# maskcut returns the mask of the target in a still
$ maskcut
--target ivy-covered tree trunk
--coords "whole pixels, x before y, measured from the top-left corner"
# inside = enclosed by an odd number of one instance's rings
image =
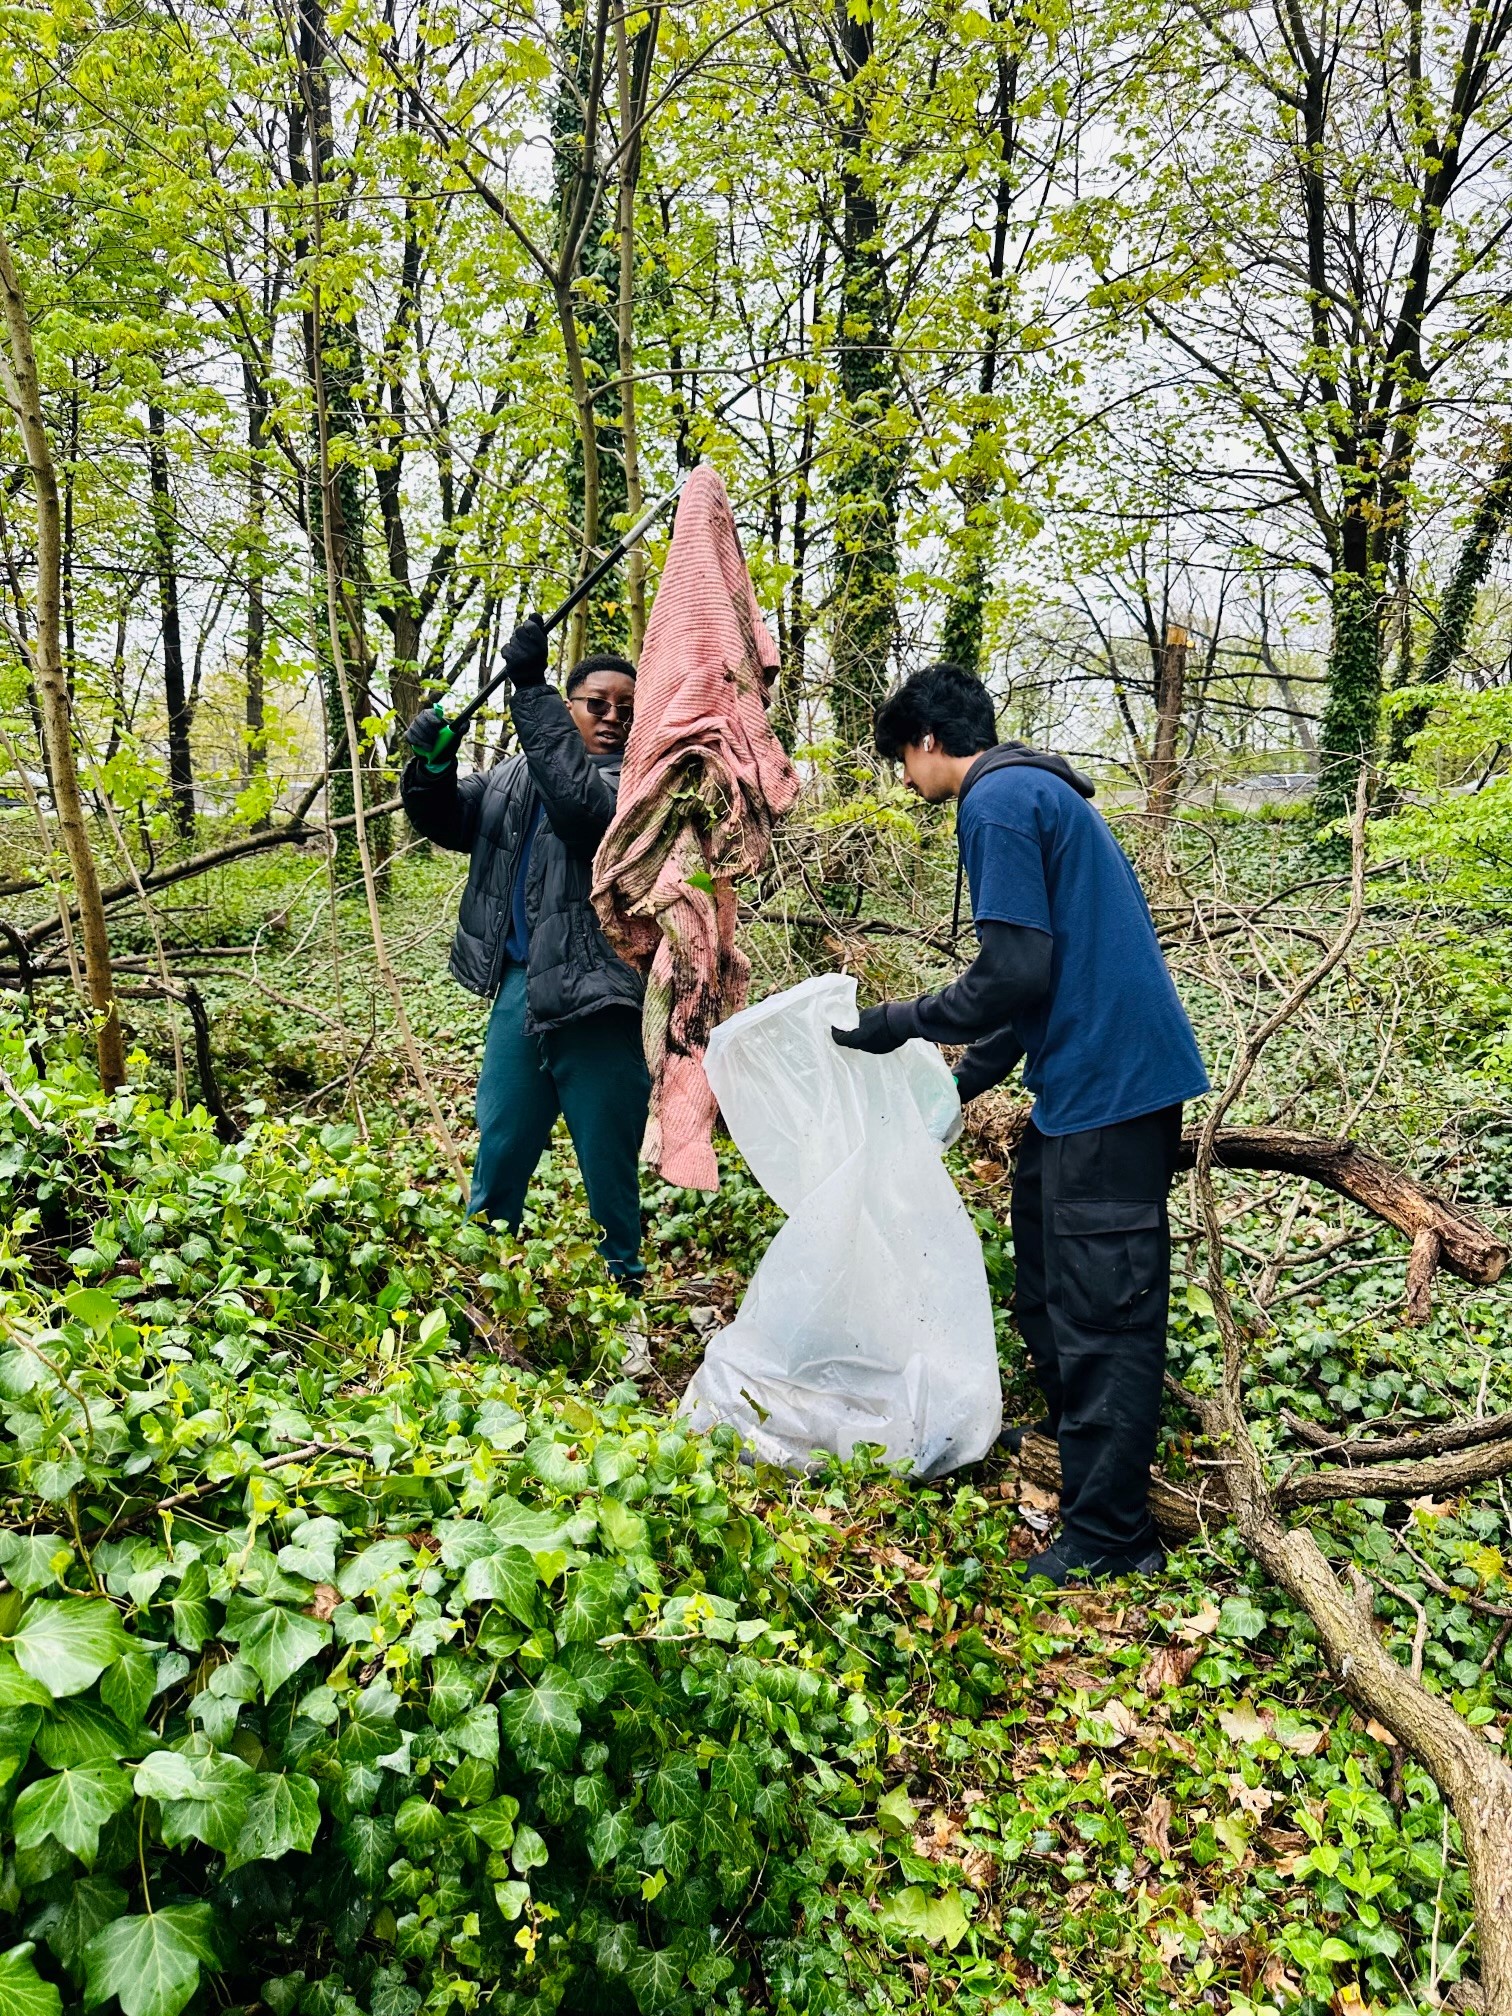
[[[169,763],[169,781],[175,824],[185,840],[193,836],[196,815],[191,744],[191,713],[186,693],[179,605],[175,515],[168,468],[164,411],[157,402],[148,402],[148,453],[152,510],[154,564],[158,582]]]
[[[1496,544],[1512,517],[1512,440],[1509,436],[1461,549],[1448,586],[1443,594],[1426,656],[1414,683],[1426,685],[1444,684],[1464,649],[1476,609],[1480,589],[1488,574]],[[1393,761],[1403,761],[1412,740],[1426,725],[1430,707],[1420,702],[1394,716],[1389,750]]]
[[[247,475],[247,596],[244,644],[245,728],[244,780],[249,785],[266,771],[265,662],[267,618],[266,593],[266,472],[263,459],[269,408],[268,393],[252,360],[243,355],[242,366],[247,415],[248,468]],[[257,823],[266,824],[265,815]]]
[[[348,822],[337,828],[336,857],[338,877],[355,882],[362,869],[353,821],[357,771],[364,754],[350,742],[338,668],[334,662],[324,615],[327,604],[327,550],[336,555],[335,601],[359,734],[373,707],[362,615],[365,574],[362,556],[363,507],[356,450],[362,438],[362,418],[357,392],[361,362],[352,309],[329,298],[320,322],[319,376],[323,382],[333,480],[329,487],[333,518],[328,548],[321,484],[308,485],[308,533],[312,573],[313,636],[325,700],[329,818]],[[299,0],[299,87],[290,118],[291,176],[297,188],[311,189],[334,210],[326,194],[336,156],[327,63],[328,41],[322,0]],[[386,816],[368,820],[369,845],[380,868],[391,854],[391,820]],[[316,385],[316,320],[307,309],[303,318],[310,386]],[[295,246],[300,260],[310,256],[307,240]]]
[[[875,178],[869,158],[868,70],[875,51],[872,16],[841,7],[835,31],[844,69],[845,108],[841,133],[843,214],[837,371],[840,389],[843,432],[833,484],[835,559],[830,709],[841,751],[852,751],[869,741],[875,709],[885,692],[896,621],[898,487],[903,456],[893,399],[892,334]]]
[[[1382,689],[1379,595],[1367,524],[1362,513],[1352,508],[1346,517],[1332,581],[1332,637],[1328,669],[1328,694],[1320,730],[1316,819],[1322,827],[1349,816],[1355,798],[1360,768],[1372,760],[1376,749]]]
[[[993,194],[994,222],[986,279],[986,338],[978,378],[979,409],[972,428],[971,459],[965,484],[964,521],[956,541],[956,570],[941,636],[941,656],[974,673],[980,673],[990,588],[992,535],[992,478],[989,471],[995,429],[992,403],[995,395],[1008,297],[1005,276],[1018,133],[1017,122],[1019,56],[1007,36],[1012,23],[995,2],[990,9],[998,36],[995,117],[999,153]]]
[[[614,213],[606,189],[600,190],[581,242],[580,273],[587,285],[574,289],[573,302],[587,393],[594,396],[592,418],[598,481],[590,486],[582,429],[567,460],[564,481],[570,518],[583,530],[581,573],[587,573],[617,536],[614,527],[628,506],[624,444],[617,418],[619,398],[602,390],[619,376],[620,334],[616,308],[620,291],[620,253]],[[597,172],[587,155],[583,108],[586,94],[594,88],[594,23],[588,7],[563,14],[559,37],[559,78],[552,108],[555,181],[560,214],[570,215],[574,185]],[[631,639],[627,588],[621,569],[613,569],[574,614],[569,630],[569,656],[596,650],[627,650]]]

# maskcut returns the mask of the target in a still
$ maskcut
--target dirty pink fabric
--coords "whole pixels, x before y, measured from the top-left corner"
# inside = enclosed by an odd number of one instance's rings
[[[626,750],[615,817],[597,855],[593,898],[604,929],[620,954],[648,976],[643,1036],[653,1090],[644,1157],[672,1184],[709,1190],[719,1187],[711,1137],[716,1108],[701,1062],[712,1028],[745,1003],[750,965],[735,943],[735,880],[760,870],[770,851],[773,823],[797,798],[799,782],[763,706],[762,668],[777,668],[778,650],[759,612],[724,484],[713,468],[699,467],[683,491],[639,663],[634,724]]]

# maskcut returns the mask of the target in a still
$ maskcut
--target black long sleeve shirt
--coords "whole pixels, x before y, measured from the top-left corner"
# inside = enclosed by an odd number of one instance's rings
[[[896,1035],[917,1036],[939,1044],[965,1044],[969,1047],[955,1070],[963,1103],[1002,1081],[1024,1055],[1024,1046],[1015,1033],[1014,1017],[1049,993],[1053,945],[1050,934],[1029,927],[988,920],[979,926],[980,949],[976,958],[954,982],[936,994],[888,1006],[888,1024]]]

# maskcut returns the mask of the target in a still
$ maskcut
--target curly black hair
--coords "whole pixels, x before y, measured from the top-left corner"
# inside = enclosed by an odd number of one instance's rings
[[[982,681],[956,664],[939,661],[911,675],[882,702],[875,715],[875,737],[879,752],[886,760],[898,760],[905,748],[920,744],[930,734],[943,752],[953,756],[969,756],[996,745],[998,740],[993,703]]]

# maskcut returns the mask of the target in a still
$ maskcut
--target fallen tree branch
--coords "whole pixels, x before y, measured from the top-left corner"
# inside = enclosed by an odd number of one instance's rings
[[[1418,1429],[1389,1438],[1340,1437],[1288,1409],[1281,1409],[1281,1419],[1317,1456],[1332,1456],[1346,1462],[1388,1462],[1400,1457],[1415,1458],[1512,1438],[1512,1411],[1481,1419],[1422,1424]]]
[[[290,844],[302,844],[355,823],[355,815],[344,815],[326,822],[311,823],[305,816],[326,780],[322,779],[307,792],[282,826],[262,830],[140,876],[140,889],[148,891],[167,887],[269,849]],[[34,949],[62,931],[60,919],[53,917],[24,931],[21,935],[29,949]],[[109,886],[101,893],[105,907],[113,907],[139,895],[138,883],[129,879]],[[402,808],[402,800],[397,797],[367,811],[370,820]]]
[[[1501,1278],[1512,1252],[1505,1241],[1466,1209],[1355,1143],[1276,1128],[1224,1128],[1215,1132],[1211,1144],[1214,1167],[1300,1175],[1356,1203],[1415,1243],[1409,1266],[1407,1321],[1423,1320],[1433,1272],[1438,1265],[1475,1286],[1491,1285]],[[967,1124],[974,1140],[991,1155],[1006,1160],[1016,1154],[1030,1112],[1026,1105],[984,1101],[981,1115],[969,1109]],[[1196,1163],[1202,1130],[1185,1129],[1177,1156],[1177,1169],[1191,1169]]]
[[[1398,1502],[1433,1496],[1450,1496],[1501,1476],[1512,1475],[1512,1442],[1510,1438],[1415,1463],[1363,1468],[1343,1468],[1290,1474],[1268,1492],[1278,1514],[1306,1507],[1377,1499]],[[1225,1479],[1229,1464],[1215,1465],[1213,1476],[1195,1484],[1152,1472],[1149,1499],[1150,1514],[1166,1537],[1178,1541],[1190,1539],[1211,1526],[1227,1524],[1234,1517],[1234,1505]],[[1058,1454],[1054,1442],[1033,1434],[1024,1437],[1020,1462],[1022,1473],[1039,1488],[1059,1492],[1061,1477]],[[1213,1403],[1206,1399],[1197,1402],[1206,1412]]]

